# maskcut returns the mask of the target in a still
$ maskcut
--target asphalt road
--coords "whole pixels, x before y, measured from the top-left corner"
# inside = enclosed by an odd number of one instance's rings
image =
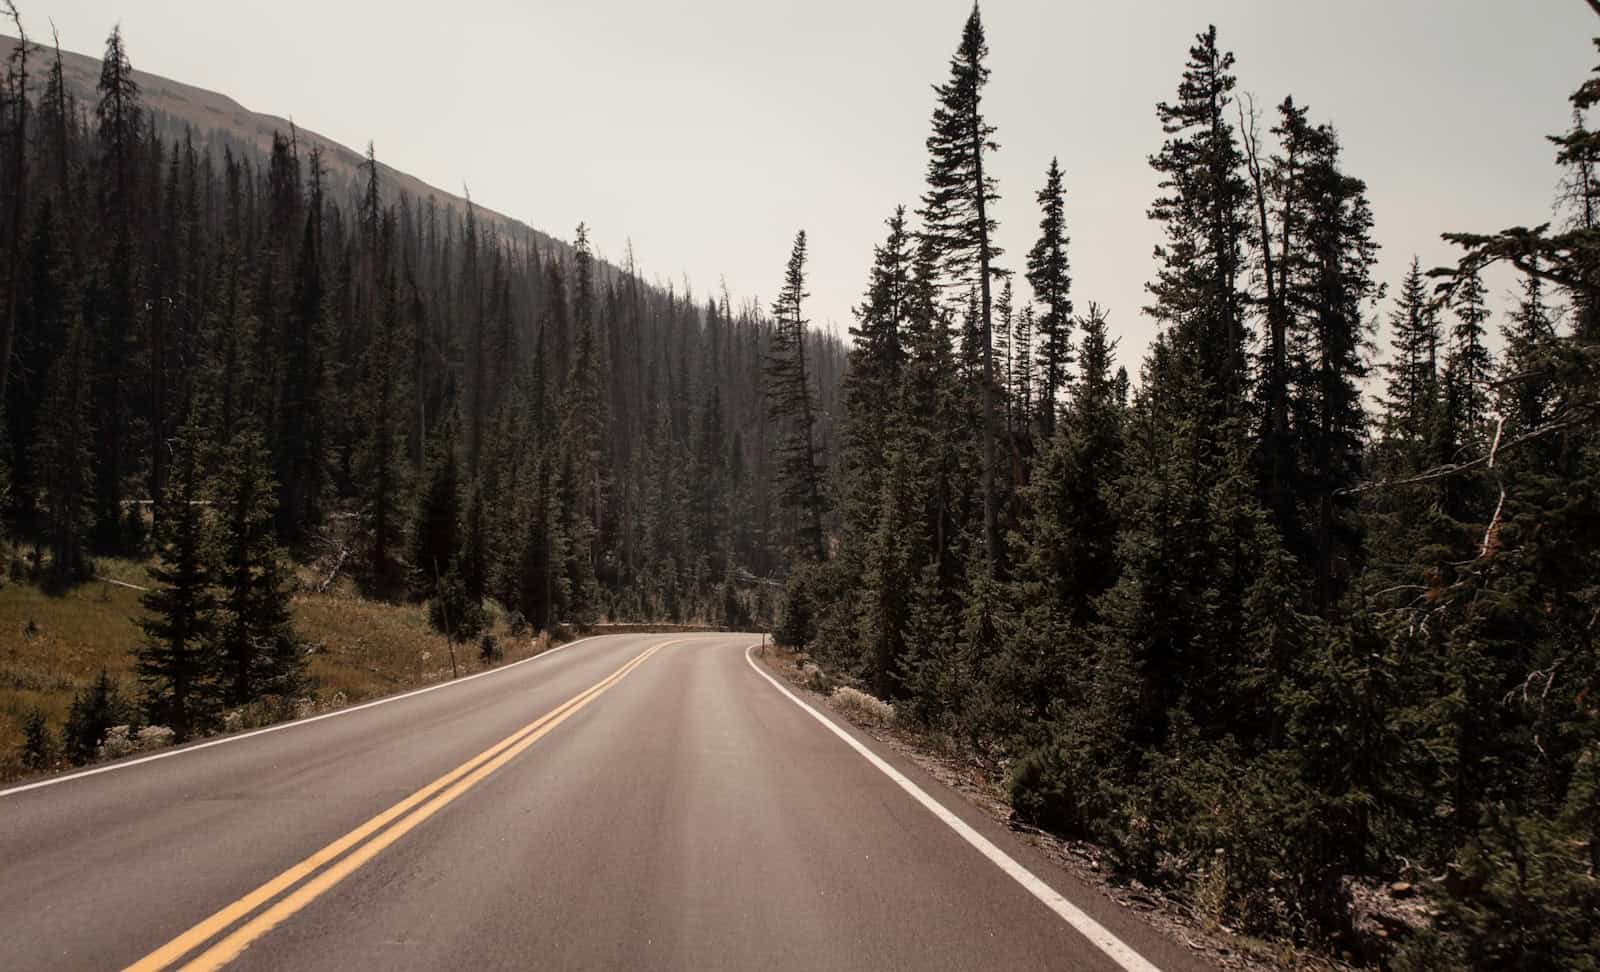
[[[622,635],[584,640],[524,663],[380,704],[0,795],[0,969],[142,968],[381,969],[598,968],[659,969],[1202,969],[1192,954],[1091,890],[909,762],[851,728],[830,728],[746,660],[752,635]]]

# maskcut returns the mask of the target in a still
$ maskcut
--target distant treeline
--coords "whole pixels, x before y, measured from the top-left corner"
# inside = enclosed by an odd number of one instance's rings
[[[1594,968],[1600,955],[1600,359],[1600,136],[1585,128],[1600,73],[1573,96],[1574,127],[1553,139],[1566,180],[1560,226],[1448,237],[1462,249],[1460,264],[1425,275],[1415,261],[1389,301],[1381,406],[1364,401],[1380,295],[1366,184],[1346,170],[1338,133],[1288,97],[1265,119],[1235,95],[1234,61],[1212,28],[1196,38],[1173,99],[1155,108],[1166,141],[1150,160],[1162,186],[1147,215],[1163,230],[1145,312],[1162,325],[1134,389],[1117,362],[1104,308],[1074,302],[1061,167],[1041,165],[1038,243],[1009,269],[993,242],[999,188],[987,173],[995,137],[981,110],[987,43],[974,8],[932,114],[927,183],[915,221],[895,209],[857,313],[828,501],[829,543],[800,545],[778,635],[1010,771],[1015,809],[1026,820],[1105,844],[1124,872],[1169,886],[1223,924],[1420,968]],[[1351,886],[1399,881],[1422,887],[1436,916],[1428,929],[1358,935]],[[1515,310],[1493,322],[1479,271],[1505,261],[1523,281]],[[785,492],[802,509],[812,491],[791,474]],[[1497,325],[1505,352],[1492,356],[1484,338]]]
[[[95,554],[138,555],[164,546],[182,448],[198,449],[201,478],[219,477],[230,445],[260,437],[275,539],[302,558],[340,553],[369,594],[384,597],[428,596],[458,587],[469,603],[493,596],[537,626],[599,619],[729,621],[755,611],[795,523],[780,511],[769,486],[772,436],[763,382],[774,326],[757,307],[646,285],[630,259],[618,270],[595,260],[581,225],[571,247],[492,235],[474,213],[389,191],[371,152],[354,185],[332,194],[318,153],[284,130],[264,156],[227,137],[200,144],[144,109],[119,32],[111,33],[94,102],[82,103],[64,80],[58,53],[24,42],[9,63],[0,110],[0,240],[6,251],[0,389],[4,410],[5,521],[43,579],[63,585],[89,574]],[[845,363],[841,342],[821,334],[809,342],[811,393],[830,403]]]

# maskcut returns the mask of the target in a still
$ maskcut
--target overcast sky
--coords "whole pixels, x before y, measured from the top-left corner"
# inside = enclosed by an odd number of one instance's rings
[[[860,295],[883,220],[898,202],[914,208],[922,188],[932,83],[943,80],[969,6],[967,0],[676,0],[467,0],[367,3],[283,0],[20,0],[33,35],[43,38],[53,17],[65,48],[98,55],[111,24],[120,19],[135,67],[230,95],[251,109],[282,115],[359,150],[371,138],[381,160],[448,190],[469,185],[476,200],[565,239],[584,220],[603,255],[619,259],[629,238],[643,269],[661,278],[689,279],[702,297],[725,280],[736,298],[776,293],[794,232],[803,226],[811,239],[811,317],[843,328]],[[1395,282],[1414,252],[1429,266],[1449,259],[1441,230],[1490,230],[1548,219],[1557,176],[1544,135],[1566,127],[1569,95],[1598,58],[1590,41],[1600,22],[1583,0],[1146,0],[991,0],[982,8],[992,57],[984,110],[997,129],[1002,263],[1020,270],[1039,220],[1033,198],[1052,154],[1066,170],[1074,300],[1106,305],[1131,371],[1155,328],[1141,313],[1158,229],[1144,217],[1157,182],[1145,161],[1162,140],[1153,105],[1173,96],[1193,34],[1215,21],[1223,46],[1236,52],[1239,83],[1265,111],[1289,94],[1342,132],[1348,171],[1368,181],[1382,247],[1381,279]]]

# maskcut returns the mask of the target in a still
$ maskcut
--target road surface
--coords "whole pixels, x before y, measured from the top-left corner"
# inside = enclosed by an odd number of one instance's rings
[[[752,635],[619,635],[583,640],[526,662],[360,708],[0,793],[0,969],[218,968],[263,969],[996,969],[1174,970],[1201,968],[1192,954],[1089,889],[910,763],[865,736],[807,708],[745,657]]]

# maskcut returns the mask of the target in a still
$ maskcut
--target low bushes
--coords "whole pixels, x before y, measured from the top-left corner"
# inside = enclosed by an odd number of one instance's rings
[[[833,690],[831,698],[834,707],[849,717],[864,722],[882,727],[894,726],[896,719],[895,706],[850,686],[841,686]]]

